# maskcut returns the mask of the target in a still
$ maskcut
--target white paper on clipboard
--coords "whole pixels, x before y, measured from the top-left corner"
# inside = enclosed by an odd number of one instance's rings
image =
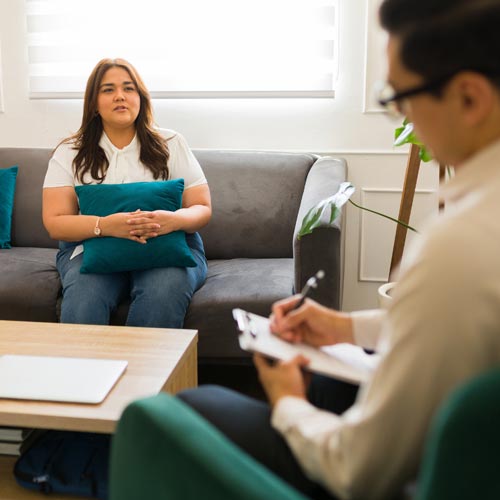
[[[274,359],[287,360],[298,354],[302,354],[310,360],[307,370],[356,384],[367,381],[377,366],[380,356],[375,354],[368,354],[360,347],[350,344],[337,344],[319,349],[303,344],[292,344],[281,339],[270,332],[269,319],[240,309],[233,309],[233,316],[237,323],[239,333],[239,345],[245,351],[258,352]]]

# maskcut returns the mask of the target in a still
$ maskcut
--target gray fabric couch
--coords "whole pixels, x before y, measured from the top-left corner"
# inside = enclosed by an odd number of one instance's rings
[[[239,349],[231,311],[233,307],[240,307],[259,314],[268,315],[273,302],[301,289],[307,279],[320,268],[327,274],[313,297],[325,305],[339,307],[341,288],[341,238],[340,221],[333,227],[323,227],[298,240],[296,236],[301,221],[308,209],[322,199],[335,193],[347,174],[344,160],[305,154],[194,150],[210,184],[213,207],[213,219],[201,232],[209,265],[207,281],[195,294],[186,317],[185,327],[199,330],[199,359],[206,362],[246,363],[249,355]],[[42,224],[41,213],[42,185],[51,149],[0,148],[0,168],[19,165],[12,225],[12,249],[0,250],[0,319],[31,321],[57,322],[61,296],[61,287],[55,264],[58,243],[50,239]],[[112,324],[124,324],[128,303],[123,303],[113,317]]]

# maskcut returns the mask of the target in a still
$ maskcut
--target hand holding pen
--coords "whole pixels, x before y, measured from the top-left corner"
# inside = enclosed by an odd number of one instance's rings
[[[294,307],[293,309],[297,309],[304,304],[306,298],[310,295],[311,291],[317,288],[319,280],[323,279],[326,273],[322,270],[319,270],[315,275],[308,279],[306,283],[300,292],[301,298]]]
[[[272,308],[271,329],[277,336],[290,342],[303,342],[316,347],[344,342],[354,343],[352,329],[352,320],[350,314],[337,311],[322,305],[312,300],[305,302],[311,291],[318,286],[318,281],[325,276],[321,270],[314,276],[309,279],[301,293],[301,297],[297,301],[297,296],[291,297],[275,303]]]
[[[309,325],[310,321],[314,321],[315,316],[317,316],[317,309],[323,307],[313,301],[309,302],[306,308],[301,308],[312,291],[318,287],[318,283],[325,275],[324,271],[320,270],[315,275],[308,279],[300,294],[299,300],[296,295],[277,302],[272,306],[271,330],[278,336],[285,340],[292,342],[302,342],[308,337]]]
[[[233,315],[237,323],[240,332],[248,332],[252,338],[257,338],[257,327],[252,319],[252,315],[245,311],[238,309],[233,311]],[[319,279],[320,281],[325,275],[324,270],[319,270],[315,275],[308,279],[306,283],[302,289],[300,294],[301,296],[300,300],[292,307],[292,310],[297,309],[302,305],[312,290],[317,288]],[[276,304],[284,303],[282,301]]]
[[[273,313],[277,311],[277,307],[283,306],[282,313],[277,316],[283,317],[283,311],[285,315],[287,315],[302,306],[307,298],[313,290],[317,288],[319,280],[323,279],[325,275],[324,270],[318,270],[316,274],[308,279],[305,284],[300,293],[300,299],[295,303],[291,309],[287,306],[285,306],[289,299],[277,303],[273,305]],[[293,343],[304,341],[304,336],[295,334],[292,332],[280,332],[272,327],[276,325],[276,315],[274,313],[271,321],[271,329],[275,334],[283,339]],[[274,365],[275,361],[259,355],[255,360],[257,367],[265,365]],[[302,363],[304,366],[309,361],[303,356]],[[250,334],[255,337],[255,336],[250,326]]]

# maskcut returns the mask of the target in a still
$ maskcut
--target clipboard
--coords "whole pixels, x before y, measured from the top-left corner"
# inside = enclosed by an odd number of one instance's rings
[[[269,319],[237,308],[232,310],[239,334],[239,346],[246,351],[260,353],[273,359],[286,361],[301,353],[310,360],[307,370],[351,383],[358,384],[368,381],[379,362],[380,356],[376,354],[369,355],[360,347],[350,344],[338,344],[321,348],[317,348],[304,344],[293,344],[279,338],[271,332]]]

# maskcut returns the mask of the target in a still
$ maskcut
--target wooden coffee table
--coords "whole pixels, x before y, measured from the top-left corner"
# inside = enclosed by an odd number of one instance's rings
[[[197,332],[192,330],[143,328],[6,321],[0,321],[0,354],[48,355],[55,356],[123,359],[128,361],[127,369],[103,402],[99,405],[59,403],[0,399],[0,426],[8,426],[109,433],[113,432],[124,408],[133,400],[154,395],[162,391],[173,393],[197,385]],[[23,489],[15,483],[12,472],[15,457],[0,456],[0,499],[5,500],[41,498],[41,494]],[[73,497],[51,495],[52,500],[60,500]]]

